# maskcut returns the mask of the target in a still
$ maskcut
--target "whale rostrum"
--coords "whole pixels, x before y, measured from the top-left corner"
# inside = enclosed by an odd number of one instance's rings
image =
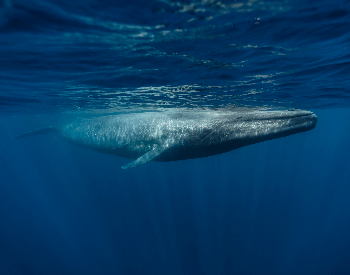
[[[61,123],[54,127],[50,127],[26,133],[17,138],[49,133],[57,133],[66,140],[77,145],[97,151],[135,160],[122,167],[124,169],[138,166],[151,161],[172,161],[204,157],[224,153],[245,146],[310,130],[316,126],[317,118],[312,112],[299,110],[288,111],[232,110],[191,110],[171,109],[167,111],[158,111],[101,116],[76,118],[70,121]]]

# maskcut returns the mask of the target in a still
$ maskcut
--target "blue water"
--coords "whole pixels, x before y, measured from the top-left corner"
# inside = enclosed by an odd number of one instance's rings
[[[1,0],[0,5],[0,274],[271,274],[350,274],[350,97],[350,1],[266,1],[186,0],[130,1]],[[65,142],[58,136],[50,135],[14,141],[16,136],[25,132],[55,124],[62,115],[101,114],[169,108],[232,108],[241,107],[298,108],[311,110],[318,115],[318,126],[311,131],[246,147],[224,154],[206,158],[164,163],[153,162],[130,170],[121,169],[129,160],[87,150]]]

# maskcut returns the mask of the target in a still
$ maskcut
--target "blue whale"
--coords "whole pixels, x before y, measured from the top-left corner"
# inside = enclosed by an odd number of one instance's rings
[[[135,160],[121,168],[125,169],[135,167],[151,161],[172,161],[204,157],[224,153],[245,146],[306,131],[313,129],[317,122],[317,116],[311,112],[299,110],[288,111],[234,110],[191,110],[171,109],[167,111],[159,111],[79,118],[59,124],[55,127],[50,127],[23,134],[18,138],[53,132],[57,133],[67,141],[89,149]]]

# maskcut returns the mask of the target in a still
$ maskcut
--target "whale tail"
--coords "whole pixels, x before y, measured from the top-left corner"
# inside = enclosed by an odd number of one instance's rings
[[[53,133],[57,133],[57,129],[54,127],[52,126],[41,129],[32,131],[31,131],[18,136],[14,139],[17,139],[27,137],[39,135]]]

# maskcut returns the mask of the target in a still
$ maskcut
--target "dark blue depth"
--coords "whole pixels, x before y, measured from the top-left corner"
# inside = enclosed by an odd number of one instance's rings
[[[350,270],[349,210],[350,205],[349,138],[349,110],[318,110],[317,114],[319,118],[319,125],[312,131],[242,148],[225,154],[201,159],[164,163],[152,162],[134,169],[126,170],[121,169],[129,160],[86,150],[67,143],[55,135],[33,137],[26,140],[12,140],[19,130],[32,128],[39,117],[2,117],[1,121],[0,196],[1,222],[1,269],[7,274],[231,274],[347,274]],[[47,118],[40,123],[51,124]]]

